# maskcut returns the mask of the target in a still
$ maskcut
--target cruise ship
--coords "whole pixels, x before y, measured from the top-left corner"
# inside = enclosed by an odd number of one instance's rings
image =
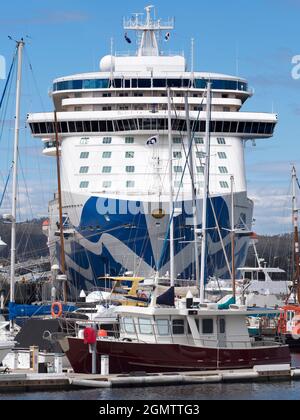
[[[172,186],[174,203],[175,271],[178,280],[195,280],[195,266],[194,227],[191,221],[192,205],[191,175],[186,163],[189,143],[187,127],[186,97],[188,97],[189,119],[192,129],[195,182],[197,191],[199,226],[201,231],[201,211],[204,192],[204,178],[207,84],[211,82],[212,90],[210,140],[210,170],[208,216],[207,275],[225,279],[230,277],[223,249],[231,260],[230,230],[231,226],[231,178],[234,177],[234,225],[252,229],[253,203],[248,197],[244,151],[246,142],[272,137],[277,121],[277,115],[269,113],[241,112],[243,105],[253,94],[246,80],[239,77],[216,73],[198,72],[189,66],[184,54],[165,53],[174,27],[174,19],[156,20],[151,6],[147,6],[144,14],[136,14],[124,20],[124,42],[134,51],[124,54],[114,53],[113,48],[108,55],[101,59],[99,71],[62,77],[54,80],[51,94],[58,121],[56,125],[54,112],[29,114],[28,120],[33,136],[42,140],[45,156],[56,157],[56,131],[58,131],[61,160],[61,180],[65,236],[65,254],[70,286],[75,290],[91,290],[100,284],[105,275],[116,276],[128,273],[148,278],[158,274],[167,279],[170,275],[170,258],[168,237],[170,213],[169,209],[170,193],[168,173],[171,164],[173,172]],[[50,252],[54,259],[59,255],[60,243],[57,231],[59,227],[58,201],[56,197],[49,205],[49,226],[44,227],[48,230]],[[237,235],[235,249],[236,267],[243,267],[248,252],[249,240],[246,235]],[[170,156],[170,130],[172,134],[172,160]],[[171,99],[171,131],[170,122],[170,95]]]

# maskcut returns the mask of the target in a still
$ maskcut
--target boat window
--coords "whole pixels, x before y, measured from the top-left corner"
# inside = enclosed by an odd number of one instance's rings
[[[205,334],[213,334],[214,332],[214,324],[213,319],[203,319],[202,322],[202,333]]]
[[[135,332],[134,320],[131,318],[124,318],[123,321],[124,328],[125,332],[130,334],[134,334]]]
[[[172,325],[172,327],[173,335],[184,335],[185,333],[185,324],[184,320],[181,320],[177,319],[179,320],[173,320]]]
[[[83,166],[82,168],[81,166],[79,173],[81,174],[85,174],[89,172],[89,167],[85,166]]]
[[[135,181],[127,181],[126,184],[126,188],[135,188]]]
[[[225,334],[226,332],[226,322],[224,318],[221,318],[219,321],[219,330],[220,334]]]
[[[139,329],[141,334],[151,335],[152,333],[152,324],[150,319],[144,318],[139,318]]]
[[[80,156],[80,159],[88,159],[89,157],[89,152],[82,152]]]
[[[112,152],[103,152],[102,157],[104,159],[110,159],[112,155]]]
[[[169,320],[165,319],[157,319],[156,322],[157,327],[158,335],[163,336],[168,336],[170,335],[170,331]]]
[[[265,281],[266,280],[265,277],[265,273],[263,272],[258,272],[258,281]]]

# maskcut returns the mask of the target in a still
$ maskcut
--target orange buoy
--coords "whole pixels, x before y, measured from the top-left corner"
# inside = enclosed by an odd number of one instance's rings
[[[52,305],[51,310],[51,314],[53,318],[60,318],[62,316],[63,312],[63,307],[61,303],[59,302],[54,302]]]

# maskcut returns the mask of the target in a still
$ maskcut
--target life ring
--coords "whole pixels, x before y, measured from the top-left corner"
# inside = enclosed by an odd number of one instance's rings
[[[59,302],[54,302],[52,305],[51,309],[51,313],[52,317],[56,319],[61,317],[63,313],[63,307],[61,303]],[[57,310],[58,308],[58,312]]]

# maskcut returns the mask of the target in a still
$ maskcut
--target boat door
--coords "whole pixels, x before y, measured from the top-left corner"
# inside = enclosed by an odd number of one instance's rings
[[[218,341],[218,347],[221,348],[226,348],[227,346],[226,327],[226,318],[224,317],[217,317],[217,323]]]
[[[295,312],[291,310],[288,310],[286,314],[287,320],[287,324],[286,328],[287,332],[292,333],[294,325]]]

